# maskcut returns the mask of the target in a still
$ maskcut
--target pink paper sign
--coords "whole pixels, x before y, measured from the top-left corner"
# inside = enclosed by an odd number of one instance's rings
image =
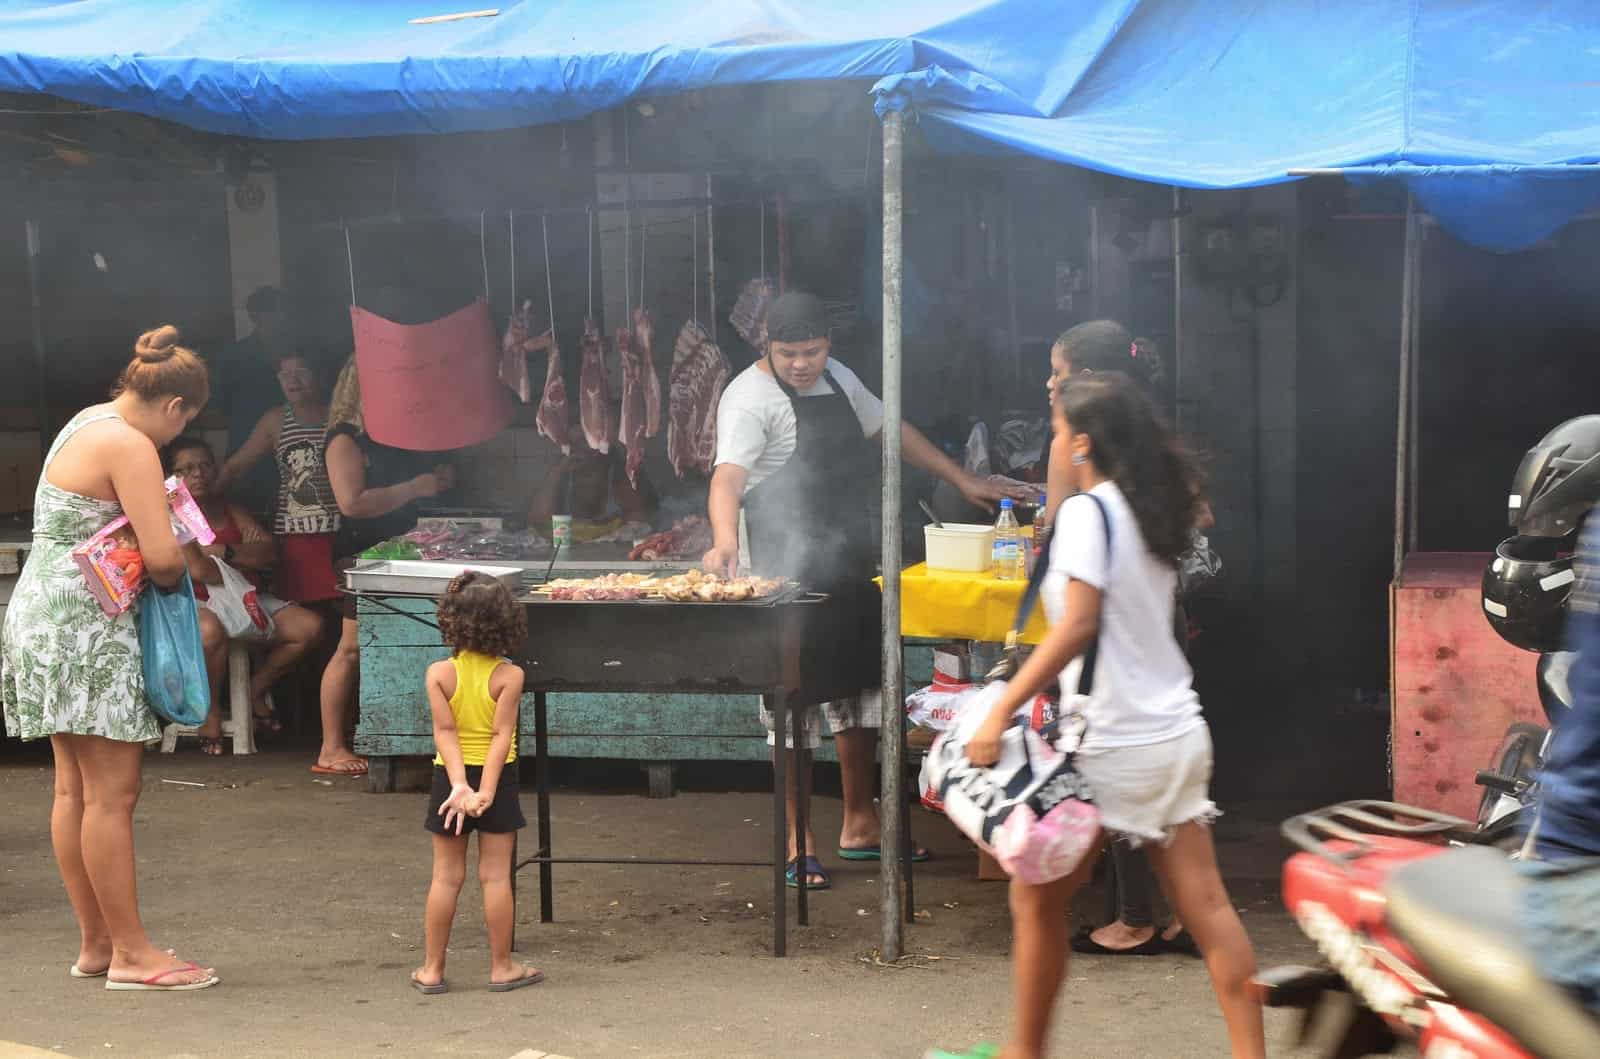
[[[352,305],[351,314],[365,428],[371,439],[394,448],[431,452],[453,450],[481,443],[506,429],[515,414],[511,393],[498,377],[500,350],[483,298],[445,317],[420,325],[401,325]]]

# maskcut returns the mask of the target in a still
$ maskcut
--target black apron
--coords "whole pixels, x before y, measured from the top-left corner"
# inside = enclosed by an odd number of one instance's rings
[[[880,501],[880,455],[876,444],[864,436],[861,422],[841,387],[825,368],[823,375],[833,393],[803,398],[774,372],[773,378],[791,401],[796,421],[796,446],[790,458],[778,471],[745,493],[744,510],[752,567],[761,576],[793,578],[809,590],[830,596],[808,623],[801,649],[802,686],[791,693],[791,705],[802,706],[834,698],[811,687],[813,674],[831,673],[828,685],[874,690],[881,684],[882,596],[874,582],[881,545],[876,514]]]

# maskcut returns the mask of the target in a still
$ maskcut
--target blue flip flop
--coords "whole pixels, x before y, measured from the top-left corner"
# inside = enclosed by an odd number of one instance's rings
[[[812,891],[823,891],[831,888],[831,879],[816,857],[808,855],[804,859],[804,874],[807,878],[807,890]],[[801,877],[800,858],[794,858],[788,864],[786,871],[786,883],[791,888],[799,888]],[[809,883],[809,876],[819,876],[824,880],[820,883]]]
[[[838,856],[842,859],[850,861],[878,861],[882,859],[881,845],[855,848],[838,847],[836,851]],[[924,848],[918,848],[913,852],[912,859],[914,863],[921,863],[930,860],[932,856],[931,852]]]

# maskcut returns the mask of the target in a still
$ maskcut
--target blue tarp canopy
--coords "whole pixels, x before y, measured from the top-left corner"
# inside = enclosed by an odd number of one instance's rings
[[[1145,180],[1199,188],[1237,188],[1286,180],[1291,170],[1364,167],[1353,179],[1403,178],[1425,208],[1463,239],[1491,249],[1513,250],[1538,242],[1600,196],[1600,68],[1600,5],[1590,0],[1082,0],[1057,6],[1061,30],[1036,17],[991,57],[959,68],[935,65],[879,81],[879,107],[913,107],[925,136],[941,149],[1021,152]]]
[[[0,9],[0,91],[48,93],[79,102],[135,111],[212,132],[279,140],[503,129],[578,118],[641,96],[661,96],[714,86],[801,80],[870,79],[933,64],[965,69],[967,45],[988,48],[993,24],[1019,24],[1022,8],[1060,6],[998,0],[814,0],[804,4],[755,0],[501,0],[494,16],[414,26],[409,20],[497,6],[491,0],[9,0]]]

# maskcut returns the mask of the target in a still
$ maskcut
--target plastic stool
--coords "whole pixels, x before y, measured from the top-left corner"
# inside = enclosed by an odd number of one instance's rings
[[[223,720],[222,736],[232,738],[233,755],[246,755],[255,753],[254,720],[250,695],[250,656],[247,644],[237,640],[230,643],[228,665],[228,699],[229,717]],[[164,729],[161,744],[161,753],[174,753],[179,737],[195,737],[198,731],[197,726],[170,723]],[[266,701],[270,708],[272,701],[270,693]]]

